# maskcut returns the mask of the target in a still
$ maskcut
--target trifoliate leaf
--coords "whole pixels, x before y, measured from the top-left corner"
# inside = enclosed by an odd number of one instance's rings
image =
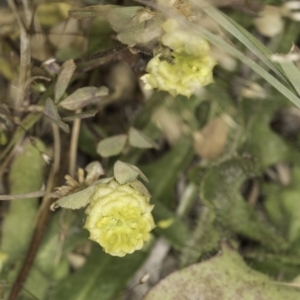
[[[127,135],[123,134],[104,139],[98,143],[97,148],[97,153],[103,157],[108,157],[120,154],[125,146],[127,141]]]
[[[117,161],[114,166],[114,176],[118,182],[118,183],[123,184],[133,181],[139,176],[146,182],[148,182],[148,180],[146,176],[144,175],[140,169],[133,165],[129,164],[119,161]]]

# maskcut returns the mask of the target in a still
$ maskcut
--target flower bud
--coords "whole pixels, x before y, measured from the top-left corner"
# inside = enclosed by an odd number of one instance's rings
[[[131,186],[130,182],[122,185],[112,180],[106,184],[99,184],[96,188],[91,198],[90,204],[86,211],[88,216],[84,227],[90,232],[90,239],[100,244],[103,248],[105,252],[111,255],[121,257],[133,252],[142,248],[145,242],[149,240],[150,236],[150,232],[155,226],[151,212],[154,206],[150,204],[150,199],[149,195],[144,194]]]

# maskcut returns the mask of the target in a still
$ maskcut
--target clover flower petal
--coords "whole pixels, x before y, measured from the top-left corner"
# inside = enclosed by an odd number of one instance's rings
[[[162,38],[163,45],[172,49],[173,51],[170,57],[165,57],[163,53],[159,53],[150,60],[147,66],[146,71],[149,73],[140,78],[145,84],[145,89],[150,89],[157,88],[160,90],[168,91],[173,97],[179,94],[189,97],[194,93],[199,91],[204,86],[212,82],[213,80],[212,70],[216,63],[214,59],[210,54],[210,48],[208,42],[196,34],[191,33],[181,29],[179,25],[175,20],[169,19],[162,25],[166,33]]]
[[[99,185],[93,195],[90,204],[86,212],[88,216],[84,227],[90,232],[90,239],[100,244],[103,248],[105,252],[115,256],[122,256],[133,252],[142,248],[144,244],[150,237],[150,232],[155,226],[151,212],[154,206],[149,204],[150,198],[136,190],[128,184],[121,185],[113,180],[105,185]]]

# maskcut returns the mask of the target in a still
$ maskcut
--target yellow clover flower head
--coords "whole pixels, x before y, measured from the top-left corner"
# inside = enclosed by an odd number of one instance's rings
[[[84,227],[90,232],[90,239],[100,244],[103,248],[105,252],[111,255],[122,257],[126,255],[142,248],[145,242],[149,240],[150,236],[150,231],[155,227],[153,218],[151,212],[154,206],[150,204],[150,196],[143,193],[134,188],[130,183],[120,184],[116,180],[112,180],[105,184],[99,184],[92,195],[90,203],[86,211],[87,215],[87,219]]]
[[[210,48],[208,42],[196,34],[186,31],[181,29],[178,23],[174,19],[169,19],[162,25],[166,33],[162,38],[162,44],[174,50],[168,58],[163,53],[159,53],[151,59],[147,66],[146,70],[148,73],[141,78],[145,84],[145,89],[150,89],[157,88],[161,90],[167,91],[173,96],[180,94],[189,97],[196,92],[200,90],[203,86],[207,85],[213,81],[212,70],[216,63],[214,59],[210,54]]]

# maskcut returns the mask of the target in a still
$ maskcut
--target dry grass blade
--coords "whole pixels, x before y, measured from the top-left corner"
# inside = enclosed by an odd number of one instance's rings
[[[23,0],[24,11],[25,15],[25,25],[20,16],[14,1],[12,0],[7,0],[9,6],[16,18],[18,22],[20,29],[20,69],[19,74],[17,99],[15,101],[15,106],[20,106],[27,95],[27,86],[26,81],[30,78],[31,64],[31,53],[30,34],[28,34],[27,29],[32,19],[32,14],[29,8],[27,0]]]

